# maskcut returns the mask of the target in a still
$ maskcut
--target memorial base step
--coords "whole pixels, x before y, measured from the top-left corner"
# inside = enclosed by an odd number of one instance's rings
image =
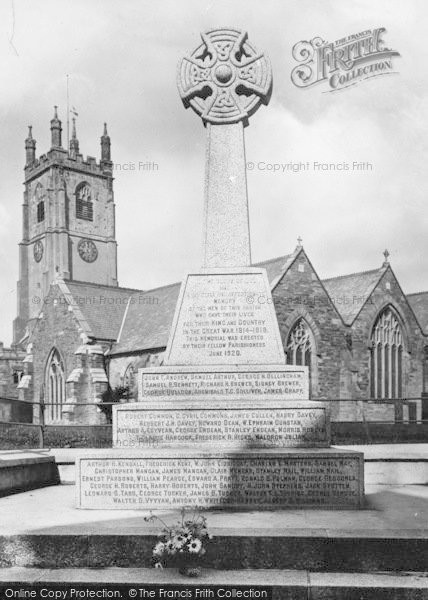
[[[213,538],[205,557],[205,567],[218,570],[266,569],[273,570],[306,570],[316,572],[333,572],[428,571],[428,492],[426,486],[404,486],[398,487],[368,486],[366,499],[367,505],[364,510],[330,511],[311,510],[233,511],[207,511],[208,526]],[[149,511],[84,511],[75,509],[74,488],[69,485],[60,485],[0,498],[0,567],[100,569],[109,567],[132,568],[150,568],[152,551],[162,526],[144,521]],[[170,525],[180,519],[180,510],[155,512]]]
[[[277,570],[231,570],[227,571],[204,569],[199,579],[193,580],[185,578],[174,569],[159,570],[140,568],[75,569],[71,568],[55,569],[16,568],[0,569],[0,588],[19,586],[23,588],[30,585],[32,590],[44,588],[51,589],[55,586],[79,588],[92,585],[97,589],[117,590],[123,586],[122,597],[128,597],[130,588],[139,589],[143,586],[147,588],[170,590],[186,588],[193,593],[196,589],[205,590],[212,588],[231,590],[253,590],[253,597],[264,588],[271,590],[272,600],[344,600],[421,600],[428,599],[428,578],[426,573],[410,573],[406,572],[380,573],[320,573],[303,570],[299,571]]]
[[[186,448],[170,448],[142,449],[136,451],[114,449],[93,455],[81,456],[77,459],[77,483],[76,506],[83,509],[172,509],[184,506],[197,506],[202,508],[265,509],[293,508],[362,509],[364,497],[364,461],[362,453],[331,448],[319,448],[249,449],[238,451]]]

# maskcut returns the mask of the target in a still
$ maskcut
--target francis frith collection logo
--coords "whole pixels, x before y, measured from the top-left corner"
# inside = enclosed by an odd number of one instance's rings
[[[383,75],[395,73],[393,65],[393,57],[400,57],[399,52],[386,48],[383,36],[386,31],[385,27],[360,32],[332,42],[327,42],[320,37],[316,37],[309,41],[302,41],[295,44],[292,50],[293,57],[299,64],[292,69],[291,76],[292,81],[297,87],[306,88],[321,83],[328,84],[328,89],[324,92],[332,92],[347,88],[368,79]]]

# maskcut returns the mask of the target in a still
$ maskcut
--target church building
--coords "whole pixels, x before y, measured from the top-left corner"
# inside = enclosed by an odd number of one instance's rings
[[[106,416],[98,407],[104,391],[121,386],[129,388],[128,399],[137,400],[137,373],[139,368],[160,365],[168,339],[180,286],[179,282],[150,290],[122,288],[118,284],[113,175],[109,136],[104,124],[99,160],[81,155],[74,120],[68,149],[62,146],[62,126],[56,111],[51,122],[51,148],[46,154],[36,157],[36,143],[30,127],[25,143],[26,155],[23,221],[18,288],[18,312],[14,328],[13,356],[5,369],[14,368],[17,398],[34,403],[33,422],[103,424]],[[310,398],[330,400],[333,420],[406,422],[428,417],[428,292],[405,295],[392,269],[387,251],[379,267],[369,271],[327,279],[320,279],[300,241],[290,254],[260,263],[267,270],[288,365],[308,365],[310,375]],[[254,297],[251,302],[264,302],[263,298]]]

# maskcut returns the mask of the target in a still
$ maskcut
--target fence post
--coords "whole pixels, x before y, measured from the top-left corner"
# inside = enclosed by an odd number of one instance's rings
[[[366,406],[364,400],[358,401],[361,407],[362,411],[362,418],[363,428],[365,433],[366,439],[366,443],[367,445],[371,444],[371,437],[370,433],[369,424],[366,418]]]
[[[40,389],[39,400],[39,446],[42,450],[44,447],[44,423],[45,425],[44,416],[45,411],[44,392],[44,385],[43,383]]]

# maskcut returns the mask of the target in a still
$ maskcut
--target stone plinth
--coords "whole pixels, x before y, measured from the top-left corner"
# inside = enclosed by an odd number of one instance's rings
[[[95,509],[168,509],[185,506],[196,506],[206,508],[246,508],[250,509],[304,507],[356,509],[362,506],[364,489],[362,453],[329,449],[247,450],[243,452],[228,452],[202,451],[193,447],[182,449],[165,449],[130,451],[115,450],[107,452],[103,455],[80,457],[77,463],[78,474],[77,501],[78,508]]]
[[[314,402],[294,402],[272,401],[267,405],[263,402],[254,400],[249,402],[235,402],[231,405],[224,401],[210,402],[209,406],[203,401],[183,402],[176,404],[169,402],[143,402],[114,406],[113,411],[113,447],[135,449],[139,448],[178,447],[194,445],[199,448],[203,445],[228,449],[302,447],[328,447],[330,438],[328,412],[324,405]]]
[[[262,363],[266,365],[285,364],[285,357],[270,289],[265,269],[249,267],[230,269],[219,269],[187,275],[182,285],[164,361],[165,365],[253,365]]]
[[[243,365],[237,366],[231,365],[218,367],[209,366],[199,367],[175,367],[171,366],[140,369],[138,375],[138,393],[139,401],[155,400],[160,402],[170,400],[177,402],[185,400],[203,400],[208,403],[218,400],[227,400],[232,403],[239,400],[262,399],[268,402],[272,400],[305,400],[309,398],[308,379],[308,371],[307,367],[279,365]]]

